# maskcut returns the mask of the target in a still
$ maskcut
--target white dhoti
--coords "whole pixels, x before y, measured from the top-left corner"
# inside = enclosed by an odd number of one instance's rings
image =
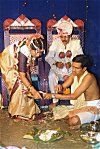
[[[82,112],[75,115],[79,116],[81,123],[81,124],[86,123],[90,123],[92,121],[99,120],[100,118],[100,99],[96,100],[90,101],[86,101],[87,108],[89,106],[93,106],[97,107],[99,111],[98,114],[94,114],[90,112]]]

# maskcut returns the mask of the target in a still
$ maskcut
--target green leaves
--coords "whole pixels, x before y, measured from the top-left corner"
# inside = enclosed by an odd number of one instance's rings
[[[58,140],[62,138],[71,136],[71,133],[67,131],[63,131],[59,128],[58,128],[54,130],[40,130],[35,127],[34,127],[32,132],[25,135],[24,136],[23,138],[30,139],[34,139],[32,140],[36,143],[41,142],[42,143],[53,142]]]

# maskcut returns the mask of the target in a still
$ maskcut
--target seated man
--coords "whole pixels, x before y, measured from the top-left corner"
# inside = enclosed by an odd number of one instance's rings
[[[58,99],[65,100],[70,100],[74,105],[74,109],[70,111],[67,117],[67,123],[71,126],[79,125],[84,123],[88,123],[92,121],[94,121],[100,119],[100,100],[99,87],[98,87],[96,79],[93,74],[89,73],[87,70],[90,64],[90,62],[87,56],[85,55],[78,55],[72,59],[72,75],[61,85],[57,85],[55,88],[56,91],[59,92],[67,87],[71,85],[71,94],[66,95],[62,94],[53,94],[49,93],[45,95],[45,98],[48,99],[52,98],[52,96]]]
[[[51,47],[50,45],[49,51],[45,59],[49,64],[51,68],[50,70],[49,77],[49,85],[51,93],[55,93],[54,88],[58,83],[58,81],[63,81],[65,80],[71,75],[72,71],[71,62],[72,64],[72,58],[78,54],[83,54],[82,48],[79,39],[73,39],[72,36],[73,27],[71,23],[67,21],[63,21],[57,26],[58,36],[54,41],[53,40]],[[49,107],[50,109],[57,105],[59,100],[54,98],[53,97],[53,102]]]

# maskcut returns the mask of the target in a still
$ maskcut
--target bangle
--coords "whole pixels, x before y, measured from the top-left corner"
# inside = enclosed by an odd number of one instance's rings
[[[28,88],[28,91],[30,91],[32,86],[31,84]]]
[[[55,94],[52,94],[52,98],[55,98]]]
[[[62,91],[63,87],[60,83],[60,88]]]

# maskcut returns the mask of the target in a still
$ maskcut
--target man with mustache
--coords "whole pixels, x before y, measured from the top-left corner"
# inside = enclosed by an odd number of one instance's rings
[[[55,89],[57,93],[53,95],[56,98],[63,100],[69,100],[74,104],[69,106],[72,106],[72,109],[67,109],[67,105],[66,108],[66,110],[64,107],[58,106],[57,107],[53,109],[54,118],[59,119],[65,118],[67,120],[67,124],[69,124],[69,126],[75,126],[76,128],[80,127],[81,124],[88,123],[95,121],[100,119],[100,98],[99,87],[97,83],[97,81],[95,77],[92,73],[89,72],[89,69],[92,63],[90,62],[92,62],[89,57],[90,56],[86,55],[81,54],[76,56],[72,59],[72,73],[70,77],[61,85],[59,84],[55,86]],[[69,86],[71,86],[71,94],[66,95],[64,94],[60,94],[60,92],[64,89],[68,87]],[[47,93],[44,98],[48,99],[52,98],[52,95],[51,93]]]
[[[45,59],[49,64],[51,68],[50,70],[49,77],[49,86],[51,93],[55,93],[54,88],[58,83],[59,79],[60,80],[64,81],[65,80],[71,75],[72,71],[71,65],[72,59],[72,58],[78,54],[83,54],[82,48],[80,44],[80,40],[78,39],[73,39],[72,36],[73,27],[72,23],[65,20],[62,20],[60,24],[58,24],[57,29],[56,27],[58,34],[58,38],[57,38],[54,40],[53,40],[52,44],[49,49],[49,51]],[[57,105],[58,105],[59,100],[54,98],[53,99],[53,103],[48,107],[51,109]]]

